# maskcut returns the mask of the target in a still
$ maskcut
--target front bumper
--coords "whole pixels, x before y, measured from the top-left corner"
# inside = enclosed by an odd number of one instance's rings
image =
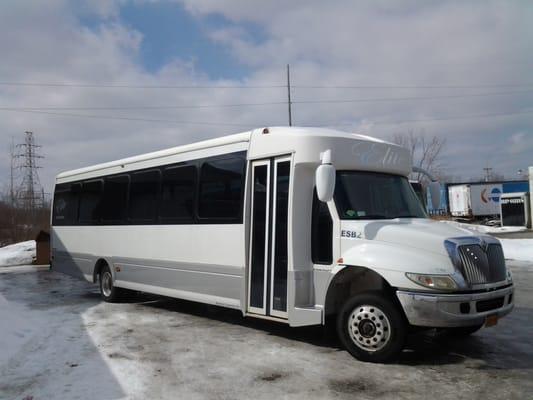
[[[483,324],[489,315],[496,315],[501,318],[510,312],[514,305],[514,286],[511,286],[489,292],[462,294],[435,294],[423,292],[417,292],[398,290],[396,293],[408,320],[411,325],[437,328],[442,327],[455,327],[479,325]]]

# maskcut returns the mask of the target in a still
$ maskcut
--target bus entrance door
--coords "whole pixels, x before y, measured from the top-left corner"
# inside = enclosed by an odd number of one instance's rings
[[[251,165],[252,179],[250,242],[251,247],[249,264],[248,299],[248,311],[251,313],[282,318],[287,318],[287,279],[288,257],[288,217],[290,185],[291,161],[290,157],[284,156],[263,160],[253,161]]]

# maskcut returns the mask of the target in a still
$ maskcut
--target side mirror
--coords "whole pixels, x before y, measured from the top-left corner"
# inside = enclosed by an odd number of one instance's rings
[[[429,190],[431,198],[431,201],[433,209],[438,209],[440,208],[441,196],[441,187],[439,182],[438,181],[434,181],[429,184]]]
[[[331,163],[331,154],[330,149],[321,154],[322,163],[316,170],[315,179],[316,183],[317,195],[318,199],[323,202],[329,202],[333,197],[335,186],[336,173],[334,167]]]

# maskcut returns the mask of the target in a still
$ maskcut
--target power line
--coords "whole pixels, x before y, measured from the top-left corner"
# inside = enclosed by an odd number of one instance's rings
[[[531,114],[533,113],[533,110],[527,110],[523,111],[515,112],[495,113],[477,114],[457,116],[436,118],[424,119],[412,119],[400,120],[389,122],[384,121],[380,122],[380,121],[375,122],[376,125],[385,125],[394,124],[424,122],[433,122],[455,120],[467,119],[480,118],[487,118],[502,117],[518,115]]]
[[[73,83],[49,83],[27,82],[10,82],[5,81],[0,82],[0,86],[10,86],[33,87],[54,87],[77,88],[108,88],[131,89],[261,89],[284,88],[287,86],[283,85],[146,85],[124,84],[95,84]]]
[[[173,120],[130,117],[113,116],[105,115],[78,114],[70,113],[65,113],[42,111],[27,109],[0,109],[0,111],[15,112],[39,114],[52,115],[59,116],[84,118],[93,119],[121,120],[128,121],[156,122],[192,125],[226,126],[243,127],[250,127],[250,124],[241,124],[218,122],[183,121]]]
[[[533,114],[533,109],[516,112],[494,113],[478,114],[464,115],[447,117],[435,118],[413,119],[398,120],[388,121],[374,121],[368,120],[369,124],[378,125],[394,125],[406,123],[434,122],[449,121],[455,120],[472,119],[479,118],[481,119],[488,118],[505,117],[518,115]],[[350,124],[343,124],[331,123],[329,124],[321,124],[322,127],[335,126],[350,127],[354,125],[354,123]]]
[[[185,105],[169,105],[147,106],[89,106],[67,107],[60,106],[10,107],[0,107],[0,110],[10,111],[23,110],[144,110],[173,109],[190,109],[213,108],[227,108],[256,106],[284,105],[288,102],[278,101],[276,102],[269,102],[247,103],[223,104]],[[387,102],[400,101],[423,100],[431,100],[455,98],[467,98],[484,97],[533,93],[533,90],[525,90],[521,91],[493,92],[484,93],[460,94],[430,96],[392,97],[369,98],[353,99],[329,99],[307,100],[291,100],[289,95],[289,104],[314,104],[374,102]]]
[[[508,84],[492,84],[464,85],[292,85],[293,88],[306,89],[463,89],[486,88],[522,87],[528,87],[533,86],[533,83],[512,83]]]
[[[430,100],[441,99],[458,98],[481,97],[507,95],[520,94],[533,93],[533,90],[524,90],[522,91],[496,92],[483,93],[465,94],[444,95],[434,96],[423,96],[401,97],[392,97],[370,98],[357,99],[339,100],[334,99],[328,100],[314,100],[292,101],[293,104],[336,103],[346,103],[369,102],[380,102],[399,101],[422,100]]]
[[[0,111],[29,113],[71,117],[76,117],[94,119],[121,120],[128,121],[155,122],[191,125],[225,126],[229,126],[250,128],[250,124],[240,124],[219,122],[184,121],[161,119],[155,119],[131,117],[127,117],[104,115],[80,114],[52,112],[32,110],[24,110],[0,109]],[[532,114],[533,110],[527,110],[516,112],[494,113],[454,116],[449,117],[422,119],[411,119],[391,121],[378,121],[372,122],[376,125],[389,125],[406,123],[433,122],[455,120],[479,118],[485,118],[502,117],[528,114]],[[351,126],[354,124],[342,124],[331,123],[327,124],[322,124],[319,126]],[[261,125],[275,125],[274,124],[258,124]]]
[[[53,82],[18,82],[0,81],[0,86],[40,87],[90,88],[145,89],[273,89],[286,88],[287,86],[283,84],[243,85],[142,85],[126,83],[122,84],[118,84],[104,83],[100,84],[94,83],[75,83]],[[533,82],[526,82],[524,83],[475,84],[465,84],[443,85],[434,84],[426,85],[326,85],[291,85],[292,88],[307,89],[464,89],[483,88],[528,87],[533,86]]]
[[[257,106],[280,105],[286,105],[287,103],[283,101],[279,101],[277,102],[245,103],[227,104],[186,105],[172,105],[150,106],[87,106],[71,107],[53,106],[19,107],[0,107],[0,110],[10,111],[23,110],[128,110],[175,109],[190,109],[213,108],[229,108],[238,107]]]

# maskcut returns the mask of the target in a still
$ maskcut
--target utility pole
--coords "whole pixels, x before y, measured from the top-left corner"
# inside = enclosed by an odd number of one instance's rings
[[[486,166],[488,167],[483,168],[483,169],[485,173],[485,182],[489,182],[491,177],[491,172],[493,168]]]
[[[21,188],[20,199],[24,208],[33,216],[37,207],[42,207],[44,204],[44,199],[42,198],[40,184],[37,169],[42,168],[37,165],[37,159],[45,158],[37,153],[37,151],[41,146],[35,144],[33,133],[34,132],[26,131],[25,143],[17,145],[16,147],[21,149],[21,152],[14,157],[22,158],[23,160],[19,167],[23,170],[23,178]]]
[[[291,100],[291,96],[290,77],[290,66],[291,65],[287,64],[287,80],[288,100],[288,112],[289,126],[292,126],[292,119],[291,104],[292,106]]]
[[[15,150],[14,139],[12,135],[11,139],[10,148],[10,187],[9,192],[10,206],[13,208],[15,205],[15,198],[14,181],[15,159]]]

